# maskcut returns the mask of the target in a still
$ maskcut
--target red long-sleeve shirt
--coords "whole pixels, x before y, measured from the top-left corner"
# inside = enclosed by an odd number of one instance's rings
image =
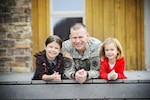
[[[99,72],[100,70],[100,77],[101,79],[105,79],[108,80],[108,75],[112,70],[116,70],[115,71],[118,75],[117,79],[123,79],[127,78],[124,73],[125,61],[124,57],[121,58],[117,60],[116,61],[116,62],[113,68],[111,69],[110,70],[108,59],[106,58],[102,61],[101,59],[100,62],[101,66]]]

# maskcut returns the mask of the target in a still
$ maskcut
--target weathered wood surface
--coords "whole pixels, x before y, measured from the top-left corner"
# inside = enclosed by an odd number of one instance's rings
[[[5,99],[69,99],[73,98],[92,99],[96,99],[111,98],[118,99],[122,98],[131,99],[139,99],[143,100],[146,99],[150,99],[150,72],[146,71],[136,71],[132,72],[126,71],[125,74],[127,75],[128,79],[122,80],[112,81],[108,81],[100,79],[96,79],[90,80],[83,84],[79,84],[77,83],[73,80],[65,79],[60,83],[56,83],[49,81],[36,80],[32,81],[31,79],[33,75],[33,73],[0,73],[0,100]]]

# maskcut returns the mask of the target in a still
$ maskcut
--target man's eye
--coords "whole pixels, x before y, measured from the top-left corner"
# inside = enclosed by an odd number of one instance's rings
[[[49,46],[49,48],[54,48],[51,46]]]
[[[76,37],[72,38],[75,39],[76,39]]]

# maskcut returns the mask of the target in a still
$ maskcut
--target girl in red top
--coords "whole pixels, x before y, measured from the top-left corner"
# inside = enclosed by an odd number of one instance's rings
[[[100,72],[100,78],[108,80],[114,80],[127,78],[124,73],[125,61],[125,59],[123,53],[122,47],[119,41],[115,38],[107,38],[103,43],[103,44],[100,50],[100,65],[101,63]]]

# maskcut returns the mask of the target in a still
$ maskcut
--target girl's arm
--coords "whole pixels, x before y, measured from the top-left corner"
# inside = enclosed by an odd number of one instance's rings
[[[117,69],[118,77],[117,79],[122,79],[127,78],[124,74],[124,64],[123,64],[121,65],[120,66],[118,70]]]
[[[48,81],[49,80],[53,80],[53,75],[49,75],[46,74],[42,75],[42,80]]]
[[[42,76],[45,72],[44,68],[41,61],[40,57],[36,57],[36,68],[33,78],[33,80],[41,80],[42,78]]]
[[[42,77],[42,80],[47,81],[52,80],[56,82],[60,82],[61,80],[61,75],[57,72],[55,72],[51,75],[44,74]]]
[[[100,72],[99,70],[100,74],[100,78],[102,79],[104,79],[108,80],[108,74],[107,67],[107,63],[106,65],[104,61],[100,61],[100,66],[101,64],[100,68]]]
[[[122,79],[127,78],[124,73],[125,63],[124,57],[123,59],[120,59],[119,63],[117,65],[116,71],[118,74],[117,80],[118,79]]]

